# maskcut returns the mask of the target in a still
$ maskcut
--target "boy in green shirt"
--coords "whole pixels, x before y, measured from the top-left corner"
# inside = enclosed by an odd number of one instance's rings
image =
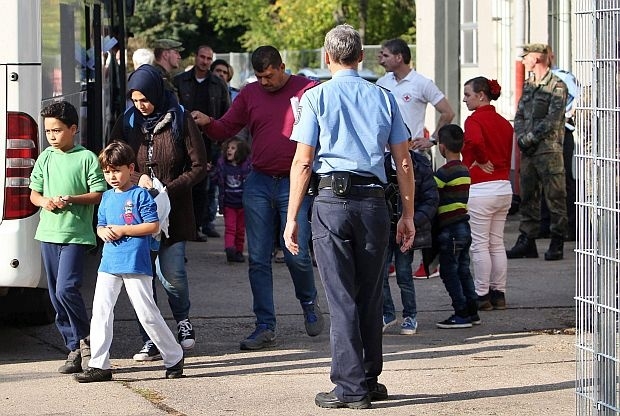
[[[82,349],[87,349],[87,343],[83,340],[89,335],[89,321],[80,290],[83,279],[83,268],[86,248],[97,245],[92,223],[95,204],[99,203],[102,193],[107,187],[96,155],[82,146],[74,144],[74,137],[78,131],[78,114],[74,106],[65,101],[50,104],[42,109],[41,115],[44,119],[45,133],[50,146],[43,151],[36,161],[30,179],[31,201],[34,205],[42,208],[35,238],[41,242],[41,249],[51,301],[56,311],[56,324],[69,351],[67,362],[57,370],[62,373],[82,372]]]

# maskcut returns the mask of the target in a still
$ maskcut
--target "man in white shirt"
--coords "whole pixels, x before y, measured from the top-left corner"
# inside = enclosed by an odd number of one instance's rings
[[[455,116],[453,109],[443,93],[439,89],[432,80],[420,74],[410,66],[411,54],[409,47],[403,39],[395,38],[382,43],[378,58],[380,65],[386,69],[386,74],[378,80],[376,84],[391,91],[395,97],[404,121],[411,133],[412,141],[409,148],[419,151],[429,150],[436,142],[436,133],[442,126],[450,123]],[[430,137],[425,137],[424,126],[427,104],[432,104],[440,114],[435,127],[434,133]],[[439,277],[438,269],[434,267],[427,273],[422,263],[413,274],[413,278]]]
[[[451,122],[455,115],[448,101],[433,81],[420,74],[410,67],[411,55],[409,47],[405,41],[397,38],[389,40],[384,42],[379,53],[379,62],[388,72],[375,83],[380,86],[390,90],[395,97],[404,120],[411,132],[413,149],[419,150],[429,149],[434,143],[436,133],[442,126]],[[424,122],[427,104],[433,105],[440,115],[430,139],[424,137]]]

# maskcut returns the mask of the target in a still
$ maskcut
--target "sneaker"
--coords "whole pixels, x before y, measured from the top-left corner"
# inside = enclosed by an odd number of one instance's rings
[[[146,361],[152,361],[159,360],[162,358],[160,353],[158,349],[152,341],[148,339],[140,351],[133,356],[133,360],[141,362]]]
[[[91,356],[90,343],[90,339],[88,335],[87,337],[81,340],[80,341],[81,364],[82,369],[87,369]]]
[[[441,322],[439,322],[435,325],[439,328],[447,329],[458,328],[468,328],[472,327],[472,323],[470,317],[461,317],[456,315],[452,315],[451,317]]]
[[[177,322],[178,336],[178,340],[180,344],[184,350],[189,350],[195,347],[195,332],[191,323],[188,318]]]
[[[75,350],[70,352],[66,360],[65,364],[58,369],[59,372],[65,374],[80,373],[82,372],[81,359],[81,352],[79,348]]]
[[[387,400],[388,398],[388,392],[386,386],[380,383],[376,383],[374,386],[369,388],[369,390],[368,395],[371,401],[376,401]]]
[[[437,277],[440,275],[439,271],[439,267],[433,268],[429,275],[427,275],[423,264],[421,263],[418,269],[413,273],[412,277],[415,279],[425,279]]]
[[[312,337],[319,335],[322,331],[324,327],[324,319],[321,310],[315,298],[315,301],[301,303],[303,311],[305,328],[308,335]]]
[[[101,382],[108,381],[112,381],[112,371],[109,369],[106,370],[97,368],[92,368],[90,367],[80,373],[74,374],[74,379],[80,383]]]
[[[395,265],[391,263],[389,266],[388,275],[388,277],[396,277],[396,274]]]
[[[400,328],[400,334],[403,335],[412,335],[416,334],[418,325],[416,318],[410,317],[405,317],[402,322]]]
[[[385,332],[387,328],[388,328],[396,324],[397,324],[397,322],[396,318],[394,318],[390,320],[384,315],[383,318],[383,323],[382,332]]]
[[[184,359],[185,358],[181,358],[181,359],[178,363],[173,366],[166,369],[165,376],[166,379],[170,379],[179,378],[183,377]]]
[[[254,332],[244,340],[240,342],[240,350],[256,350],[276,346],[276,336],[274,331],[270,329],[264,324],[258,324]]]

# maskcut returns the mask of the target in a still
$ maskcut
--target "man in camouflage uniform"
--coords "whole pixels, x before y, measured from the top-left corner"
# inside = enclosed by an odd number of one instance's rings
[[[534,258],[538,256],[535,238],[539,235],[541,186],[550,212],[550,226],[551,240],[549,248],[545,255],[545,260],[558,260],[563,258],[563,246],[567,223],[565,176],[563,156],[563,143],[567,86],[562,80],[553,74],[549,67],[548,46],[544,44],[529,44],[524,46],[523,63],[530,76],[525,82],[515,117],[514,128],[521,154],[520,184],[521,188],[521,210],[520,235],[514,247],[507,251],[507,258]]]
[[[181,57],[180,53],[184,50],[181,43],[177,41],[169,39],[159,39],[152,44],[155,58],[153,65],[161,74],[164,81],[165,88],[177,94],[177,90],[172,81],[172,71],[177,70],[181,61]]]

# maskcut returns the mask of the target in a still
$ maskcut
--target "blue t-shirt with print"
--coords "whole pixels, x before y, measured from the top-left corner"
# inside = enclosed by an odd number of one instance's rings
[[[135,186],[124,192],[112,190],[104,191],[98,212],[97,227],[112,225],[123,225],[138,224],[158,221],[157,208],[156,203],[146,189]],[[98,271],[114,274],[139,274],[152,275],[152,269],[150,255],[150,235],[137,237],[133,236],[125,236],[118,240],[104,243],[102,258]]]

